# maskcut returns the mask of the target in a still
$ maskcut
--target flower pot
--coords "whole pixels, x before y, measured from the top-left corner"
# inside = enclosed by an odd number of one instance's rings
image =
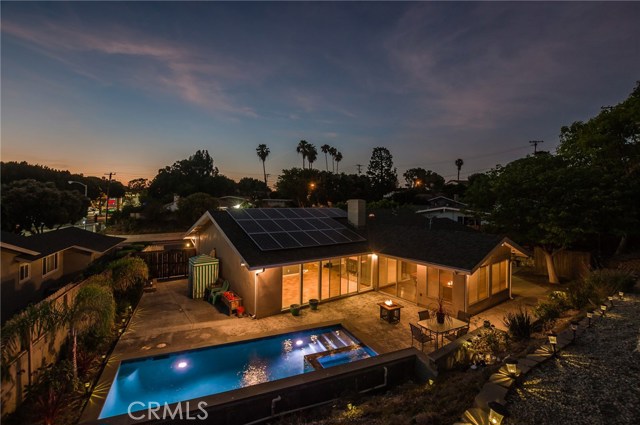
[[[300,312],[300,305],[298,304],[294,304],[290,305],[290,311],[293,316],[299,316]]]
[[[310,299],[309,302],[310,309],[316,311],[318,307],[319,301],[318,299]]]
[[[437,323],[442,324],[444,323],[445,319],[445,313],[443,312],[436,312],[436,317]]]

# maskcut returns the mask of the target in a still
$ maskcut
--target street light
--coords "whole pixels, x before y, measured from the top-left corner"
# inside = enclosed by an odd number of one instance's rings
[[[77,181],[68,181],[68,184],[75,184],[73,183],[79,184],[83,186],[84,186],[84,196],[87,197],[87,192],[88,186],[85,184],[81,182]]]

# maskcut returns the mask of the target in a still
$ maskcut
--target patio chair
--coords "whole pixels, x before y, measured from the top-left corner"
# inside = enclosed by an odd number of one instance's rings
[[[418,311],[419,319],[421,321],[430,319],[430,314],[429,310]]]
[[[424,351],[424,344],[429,342],[433,340],[433,337],[424,333],[419,327],[415,325],[410,323],[410,327],[412,336],[412,348],[414,345],[414,340],[418,341],[421,345],[421,351]]]
[[[222,286],[218,287],[211,288],[209,295],[209,302],[214,306],[216,302],[221,295],[223,293],[229,290],[230,285],[228,280],[224,280]]]
[[[469,327],[463,327],[454,332],[447,334],[444,335],[446,339],[450,341],[454,341],[459,338],[467,334],[469,330]]]

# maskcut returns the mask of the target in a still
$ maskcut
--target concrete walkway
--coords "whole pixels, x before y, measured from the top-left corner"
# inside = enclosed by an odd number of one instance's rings
[[[255,320],[248,317],[239,318],[227,315],[226,308],[220,303],[215,307],[202,300],[194,300],[189,297],[186,279],[167,282],[158,282],[156,292],[145,293],[127,329],[116,346],[114,354],[122,358],[145,356],[196,348],[258,337],[337,321],[342,323],[365,343],[381,353],[394,351],[412,346],[409,325],[418,321],[418,311],[425,309],[400,299],[393,300],[403,306],[400,323],[392,324],[380,320],[378,302],[391,298],[385,294],[373,291],[321,304],[316,312],[305,307],[298,318],[286,313]],[[514,276],[513,299],[472,317],[471,330],[482,325],[484,320],[489,320],[499,328],[504,329],[502,320],[505,313],[516,309],[519,304],[530,307],[536,304],[539,299],[546,296],[551,289],[524,281]],[[433,351],[433,345],[426,345],[425,352]]]

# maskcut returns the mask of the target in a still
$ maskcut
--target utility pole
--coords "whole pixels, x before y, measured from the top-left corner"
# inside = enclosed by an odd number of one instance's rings
[[[361,174],[361,167],[364,165],[360,164],[356,164],[358,176],[359,175]]]
[[[114,172],[104,173],[105,177],[108,174],[109,178],[107,186],[106,198],[107,196],[106,203],[105,226],[106,227],[108,223],[109,207],[109,198],[110,184],[113,176],[117,174]]]
[[[535,141],[535,140],[533,141],[529,141],[530,144],[534,146],[534,155],[537,154],[537,145],[541,143],[544,143],[544,141],[538,140],[540,141]]]

